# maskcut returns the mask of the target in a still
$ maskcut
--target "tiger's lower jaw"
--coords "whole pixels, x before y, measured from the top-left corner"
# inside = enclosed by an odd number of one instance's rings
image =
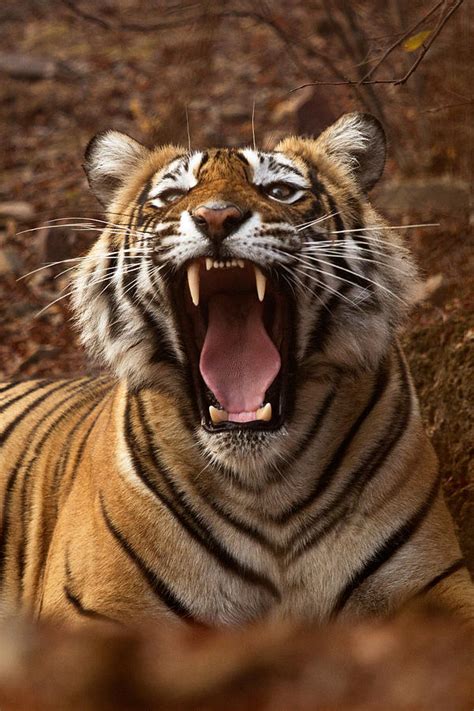
[[[290,415],[292,359],[294,351],[294,303],[288,292],[276,281],[264,275],[259,267],[246,260],[234,260],[212,263],[210,259],[198,259],[188,264],[177,284],[172,289],[173,301],[190,368],[194,399],[202,430],[211,438],[218,435],[233,451],[253,442],[259,449],[267,433],[276,433],[283,428]],[[241,450],[239,458],[246,455]]]
[[[209,459],[219,466],[221,472],[228,475],[231,479],[244,485],[248,488],[257,490],[279,477],[279,472],[285,459],[288,444],[286,425],[281,428],[269,431],[238,427],[217,432],[210,432],[202,426],[199,432],[199,439],[203,449]]]

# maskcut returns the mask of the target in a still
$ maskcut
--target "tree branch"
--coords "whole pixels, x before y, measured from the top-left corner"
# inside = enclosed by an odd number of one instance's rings
[[[440,0],[428,13],[405,32],[401,34],[395,42],[387,48],[375,65],[362,77],[360,81],[363,82],[371,77],[376,72],[379,67],[387,58],[401,43],[404,40],[410,36],[440,8],[445,4],[445,0]]]
[[[430,37],[428,42],[423,46],[422,50],[417,58],[405,75],[394,83],[396,85],[400,85],[404,84],[417,68],[432,45],[435,40],[438,36],[449,19],[465,0],[457,0],[443,18],[441,18],[436,28]]]
[[[405,75],[399,78],[383,79],[370,79],[335,81],[320,81],[308,82],[292,89],[290,93],[309,86],[336,85],[363,85],[386,84],[397,86],[404,85],[417,68],[451,16],[462,4],[465,0],[457,0],[448,11],[441,19],[426,44],[422,45],[422,50]]]
[[[465,0],[457,0],[441,18],[432,34],[422,48],[416,59],[405,74],[401,78],[373,79],[375,73],[388,57],[399,45],[446,3],[446,0],[440,0],[419,20],[386,49],[374,66],[363,77],[356,79],[349,79],[345,75],[328,55],[315,49],[314,47],[296,42],[270,17],[258,11],[248,10],[226,10],[219,12],[204,13],[193,18],[188,17],[169,22],[140,25],[133,23],[113,23],[89,12],[84,11],[72,0],[62,0],[64,5],[82,19],[100,26],[105,29],[148,33],[178,28],[185,26],[204,17],[208,20],[210,16],[217,18],[253,19],[271,29],[287,47],[292,60],[303,72],[308,70],[307,64],[300,59],[299,50],[309,58],[316,59],[322,64],[335,76],[337,80],[318,80],[306,83],[292,89],[290,93],[309,86],[340,86],[347,85],[355,88],[366,85],[385,84],[397,86],[405,84],[417,68],[449,19]],[[199,7],[199,3],[194,3],[186,7]]]
[[[209,16],[205,13],[192,19],[189,17],[165,23],[154,23],[146,25],[141,25],[133,23],[113,23],[89,12],[83,10],[72,0],[61,0],[64,5],[68,7],[75,15],[87,21],[100,26],[105,29],[110,30],[127,31],[143,33],[148,33],[179,28],[190,24],[194,19],[197,20]],[[195,3],[185,7],[193,7],[199,5]]]

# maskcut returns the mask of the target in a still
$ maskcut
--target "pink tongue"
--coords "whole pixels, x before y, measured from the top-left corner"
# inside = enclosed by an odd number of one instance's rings
[[[208,326],[200,359],[200,372],[206,384],[224,409],[229,413],[253,412],[261,406],[266,391],[280,370],[281,362],[279,353],[266,331],[262,317],[263,306],[254,294],[237,294],[219,293],[210,298],[208,304],[209,317]]]

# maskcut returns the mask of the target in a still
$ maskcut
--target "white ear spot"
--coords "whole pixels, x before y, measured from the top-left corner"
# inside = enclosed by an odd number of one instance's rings
[[[92,139],[86,149],[84,166],[91,189],[102,204],[107,205],[113,197],[114,193],[145,158],[149,151],[141,144],[126,134],[113,130],[109,130],[98,134]]]

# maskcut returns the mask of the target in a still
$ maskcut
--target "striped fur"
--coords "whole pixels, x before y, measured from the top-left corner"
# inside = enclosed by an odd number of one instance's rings
[[[384,149],[380,129],[373,119],[354,113],[343,118],[317,140],[290,138],[271,153],[222,149],[189,154],[175,147],[148,150],[114,131],[98,137],[87,153],[86,164],[92,187],[107,206],[109,224],[77,271],[74,304],[84,343],[116,372],[114,378],[0,384],[1,464],[0,598],[3,608],[64,621],[134,621],[165,616],[208,624],[237,624],[263,617],[328,620],[333,617],[388,613],[420,594],[442,603],[467,619],[474,619],[472,588],[441,493],[435,456],[422,427],[414,388],[396,336],[416,279],[409,255],[369,204],[366,193],[381,172]],[[179,321],[172,299],[173,280],[188,260],[209,255],[205,241],[188,216],[202,198],[231,200],[248,211],[249,219],[224,241],[229,257],[250,259],[278,280],[288,280],[295,295],[292,399],[284,425],[273,431],[235,430],[210,433],[200,422]],[[287,181],[295,187],[290,200],[280,204],[263,194],[266,184]]]

